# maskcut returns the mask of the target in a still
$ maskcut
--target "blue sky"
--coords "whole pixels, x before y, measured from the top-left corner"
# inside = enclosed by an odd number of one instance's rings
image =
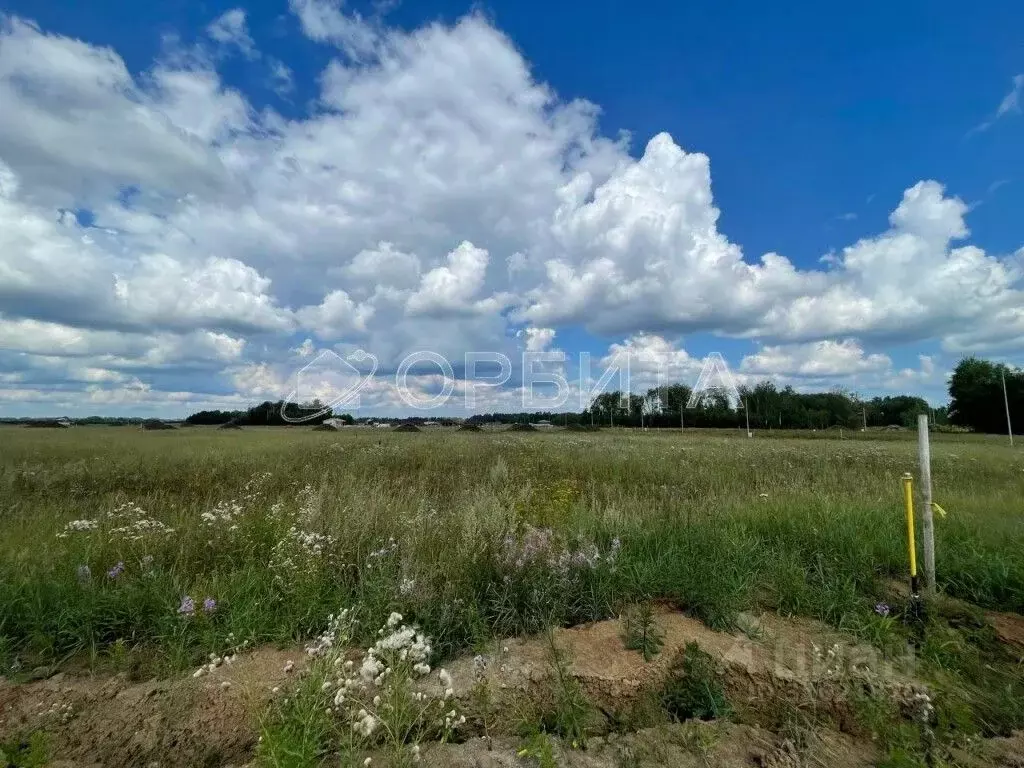
[[[517,355],[530,328],[544,348],[606,356],[616,344],[637,350],[670,378],[695,378],[702,357],[717,349],[741,375],[809,388],[843,386],[865,394],[910,390],[941,403],[946,373],[964,353],[1024,362],[1023,236],[1019,213],[1024,202],[1024,57],[1019,42],[1024,10],[1019,4],[867,3],[839,12],[816,5],[576,3],[372,3],[307,0],[251,3],[27,3],[10,1],[0,43],[0,86],[20,115],[0,118],[0,170],[7,169],[6,214],[23,225],[0,244],[0,413],[117,412],[177,414],[202,405],[246,403],[280,393],[311,350],[370,348],[391,371],[409,351],[436,346],[450,358],[480,347]],[[383,388],[369,407],[401,408]],[[74,277],[76,285],[53,285],[55,275]]]

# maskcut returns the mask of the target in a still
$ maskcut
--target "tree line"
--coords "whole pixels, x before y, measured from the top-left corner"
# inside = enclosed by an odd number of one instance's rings
[[[946,421],[945,409],[931,409],[923,398],[903,395],[862,399],[851,393],[840,389],[824,392],[802,393],[789,386],[780,388],[770,381],[763,381],[755,385],[738,388],[739,402],[731,402],[725,393],[710,391],[691,408],[687,406],[692,394],[691,388],[681,383],[652,388],[641,394],[603,393],[595,398],[590,407],[600,423],[627,426],[672,427],[745,427],[749,423],[750,429],[825,429],[839,427],[854,429],[865,427],[912,426],[919,414],[930,413],[939,424]]]
[[[800,429],[914,427],[920,414],[928,414],[933,425],[940,427],[950,425],[979,432],[1007,433],[1006,407],[1018,417],[1013,432],[1024,433],[1024,370],[969,356],[958,363],[948,383],[949,405],[932,409],[924,398],[908,395],[878,396],[868,399],[839,388],[825,392],[798,392],[790,386],[779,388],[771,380],[738,388],[740,403],[731,403],[723,393],[710,392],[691,408],[687,407],[693,390],[684,384],[671,384],[649,389],[643,393],[605,392],[597,395],[582,413],[492,413],[473,416],[471,421],[482,422],[492,421],[509,423],[546,420],[558,425],[589,424],[609,426],[668,428],[690,427],[733,428],[746,426],[748,417],[751,429]],[[1006,401],[1003,392],[1003,379],[1006,383]]]
[[[246,410],[206,410],[189,415],[185,420],[186,424],[199,425],[212,425],[235,424],[242,426],[285,426],[299,423],[306,426],[319,424],[328,419],[333,417],[331,411],[324,412],[324,406],[316,400],[308,404],[285,403],[283,400],[275,401],[265,401]]]
[[[932,409],[924,398],[907,395],[881,396],[865,399],[843,389],[820,392],[799,392],[790,386],[779,388],[771,380],[739,388],[740,403],[731,403],[723,393],[709,392],[692,408],[687,407],[693,389],[680,383],[651,388],[642,393],[606,392],[597,395],[583,412],[552,412],[548,411],[477,414],[466,420],[473,423],[534,423],[545,420],[557,425],[587,425],[664,428],[693,427],[745,427],[749,420],[750,429],[804,429],[904,427],[913,428],[919,414],[929,414],[934,425],[952,425],[981,432],[1006,433],[1006,403],[1012,415],[1018,413],[1016,431],[1024,430],[1024,370],[969,356],[959,362],[948,383],[950,405]],[[226,424],[281,426],[318,413],[324,408],[317,400],[307,405],[267,401],[246,410],[203,411],[190,415],[185,422],[198,425]],[[399,420],[453,422],[450,418],[424,416]],[[333,415],[328,412],[300,422],[307,425],[320,423]],[[333,417],[353,424],[352,415],[342,414]],[[1003,396],[1003,380],[1006,385],[1006,402]]]

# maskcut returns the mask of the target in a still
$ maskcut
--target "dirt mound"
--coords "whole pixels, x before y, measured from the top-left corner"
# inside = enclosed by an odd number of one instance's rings
[[[65,429],[71,426],[69,422],[58,420],[39,420],[26,423],[24,426],[28,428],[50,428]]]
[[[142,423],[142,430],[154,431],[157,430],[172,430],[177,428],[173,425],[159,420],[148,420]]]
[[[339,431],[338,427],[332,424],[322,423],[317,425],[312,428],[313,431],[320,431],[335,432]]]
[[[532,432],[539,431],[532,424],[524,423],[515,423],[510,427],[509,431],[528,432]]]
[[[1024,651],[1024,616],[1010,613],[991,612],[985,612],[985,618],[993,628],[997,636],[1002,642],[1015,647],[1019,651]]]
[[[219,426],[218,429],[225,430],[240,430],[243,428],[239,424],[233,423],[226,423]]]
[[[475,423],[464,423],[455,431],[466,432],[482,432],[481,428]]]
[[[712,630],[696,620],[674,611],[661,611],[654,618],[664,641],[660,653],[646,663],[639,652],[626,649],[621,621],[610,620],[554,632],[555,645],[564,652],[570,672],[587,698],[610,722],[618,722],[660,690],[666,680],[677,675],[688,644],[694,643],[721,668],[724,693],[748,721],[775,728],[777,715],[788,705],[800,707],[813,703],[817,711],[828,715],[846,731],[857,732],[847,699],[833,680],[837,666],[868,668],[895,686],[908,680],[897,660],[885,660],[880,652],[811,620],[783,620],[773,615],[743,617],[746,631],[732,634]],[[485,655],[489,687],[502,710],[518,711],[525,700],[545,701],[553,694],[550,644],[546,637],[510,639],[493,654]],[[469,691],[474,685],[475,666],[472,659],[458,659],[448,667],[456,691]],[[471,711],[472,701],[462,703]]]
[[[614,734],[589,740],[586,751],[568,750],[556,738],[547,740],[556,765],[578,768],[654,768],[664,766],[676,768],[751,768],[796,768],[800,766],[828,765],[832,768],[860,768],[874,765],[878,757],[874,746],[831,731],[821,731],[809,734],[807,747],[799,750],[789,740],[760,728],[732,723],[691,721],[686,723],[665,725],[620,735]],[[491,743],[479,738],[460,744],[435,745],[424,752],[423,765],[427,768],[508,768],[525,765],[521,759],[522,741],[503,738],[494,739]]]
[[[411,423],[404,423],[395,427],[392,431],[395,432],[419,432],[421,431],[420,427],[415,424]]]
[[[77,677],[60,673],[44,681],[20,685],[0,680],[0,741],[17,738],[41,727],[49,735],[49,752],[69,766],[140,766],[155,762],[162,766],[213,766],[240,765],[251,760],[258,736],[258,719],[269,702],[273,686],[284,686],[291,675],[284,671],[288,659],[302,660],[301,652],[260,649],[197,679],[187,674],[171,680],[131,683],[125,675]]]
[[[871,667],[885,680],[908,680],[876,651],[814,621],[782,619],[773,615],[741,617],[742,632],[720,633],[676,611],[661,609],[653,616],[663,641],[660,652],[649,661],[625,647],[622,621],[608,620],[552,633],[566,668],[594,708],[594,736],[584,753],[552,746],[559,765],[587,766],[652,765],[785,768],[820,763],[806,760],[811,753],[833,768],[871,765],[874,748],[848,716],[844,697],[831,697],[829,685],[837,665]],[[302,650],[259,649],[196,679],[187,673],[170,680],[131,683],[126,676],[58,674],[47,680],[17,685],[0,679],[0,742],[21,738],[39,728],[47,733],[51,753],[74,765],[135,766],[157,761],[161,766],[237,766],[253,759],[260,718],[278,686],[285,697],[305,658]],[[483,713],[473,692],[481,668],[478,660],[466,656],[447,665],[460,709],[467,715],[463,745],[426,745],[424,759],[427,766],[519,766],[523,741],[516,735],[525,708],[547,707],[556,688],[550,639],[542,636],[506,640],[484,654],[493,751],[479,738]],[[693,642],[719,666],[726,696],[745,725],[682,723],[617,736],[613,733],[671,680],[677,678],[680,660],[693,651]],[[784,737],[780,714],[795,705],[828,716],[839,732],[817,731],[797,751]],[[284,671],[292,658],[298,664],[292,672]]]

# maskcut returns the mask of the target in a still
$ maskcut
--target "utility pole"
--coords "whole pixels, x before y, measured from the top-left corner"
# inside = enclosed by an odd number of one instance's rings
[[[1001,370],[1001,376],[1004,398],[1004,402],[1010,446],[1014,445],[1008,398],[1005,379],[1005,365]]]
[[[865,432],[867,428],[866,413],[866,407],[862,405],[863,426]]]

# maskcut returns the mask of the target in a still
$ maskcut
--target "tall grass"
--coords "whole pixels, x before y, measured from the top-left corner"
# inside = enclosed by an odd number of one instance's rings
[[[56,659],[85,651],[99,659],[116,641],[181,668],[223,643],[228,633],[257,642],[283,642],[312,635],[339,606],[355,606],[373,625],[393,609],[418,622],[446,655],[493,638],[609,616],[623,603],[653,598],[670,600],[716,627],[730,627],[738,612],[762,607],[815,617],[855,631],[868,631],[883,580],[904,574],[905,551],[899,477],[915,468],[915,445],[909,439],[755,437],[718,433],[314,433],[303,429],[189,430],[153,433],[124,428],[86,427],[53,433],[4,427],[0,436],[0,653]],[[973,436],[937,436],[932,448],[935,497],[951,514],[936,524],[939,588],[984,607],[1024,610],[1024,453]],[[103,516],[128,501],[174,532],[125,540]],[[544,556],[571,563],[560,570],[510,559],[510,548],[527,547],[531,531],[551,531]],[[177,609],[185,596],[216,599],[215,611],[182,616]],[[204,522],[201,515],[233,500],[238,510],[229,521]],[[69,520],[99,520],[98,529],[58,537]],[[295,537],[324,536],[310,552]],[[111,579],[106,572],[120,561],[125,570]]]

